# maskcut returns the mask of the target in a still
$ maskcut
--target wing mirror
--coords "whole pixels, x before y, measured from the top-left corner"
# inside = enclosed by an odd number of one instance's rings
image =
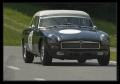
[[[93,24],[93,29],[97,30],[96,29],[98,28],[94,25]]]
[[[35,25],[32,24],[31,28],[35,28]]]

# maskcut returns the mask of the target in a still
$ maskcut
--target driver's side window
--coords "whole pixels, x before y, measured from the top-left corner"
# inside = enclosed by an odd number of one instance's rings
[[[32,27],[33,24],[34,26],[34,18],[33,18],[31,23],[30,26]]]
[[[32,27],[32,25],[34,25],[36,29],[38,26],[39,20],[39,16],[35,16],[37,17],[34,17],[32,21],[30,26]]]

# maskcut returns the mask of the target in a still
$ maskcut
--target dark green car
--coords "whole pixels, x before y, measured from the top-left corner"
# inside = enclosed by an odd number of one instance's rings
[[[74,10],[43,10],[45,11],[40,11],[34,14],[30,25],[28,29],[24,30],[22,33],[22,39],[21,44],[22,42],[23,60],[24,58],[25,63],[32,63],[34,59],[34,56],[39,57],[40,57],[41,63],[43,65],[49,65],[52,63],[52,59],[55,58],[65,60],[63,59],[73,60],[77,60],[79,64],[80,63],[85,63],[87,59],[97,59],[99,64],[105,66],[109,64],[110,56],[110,49],[109,44],[110,42],[109,35],[103,31],[97,30],[95,24],[94,26],[90,17],[86,12]]]

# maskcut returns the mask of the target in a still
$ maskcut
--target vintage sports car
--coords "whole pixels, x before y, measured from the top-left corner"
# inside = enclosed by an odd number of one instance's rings
[[[44,11],[39,11],[36,13],[35,13],[33,17],[30,25],[28,29],[26,29],[22,32],[21,45],[22,43],[23,58],[26,64],[27,63],[32,63],[34,59],[34,55],[36,57],[40,57],[41,64],[44,65],[49,65],[53,62],[52,61],[53,58],[60,59],[65,60],[63,59],[72,60],[77,60],[79,64],[80,63],[84,63],[89,59],[97,59],[99,64],[99,65],[106,66],[109,64],[110,56],[110,46],[109,48],[110,39],[108,34],[102,31],[98,30],[97,29],[97,28],[93,23],[90,17],[87,13],[83,11],[73,10],[42,10]]]

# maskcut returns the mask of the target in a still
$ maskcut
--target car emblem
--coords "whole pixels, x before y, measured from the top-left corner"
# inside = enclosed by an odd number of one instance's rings
[[[83,44],[83,40],[80,40],[80,44]]]

